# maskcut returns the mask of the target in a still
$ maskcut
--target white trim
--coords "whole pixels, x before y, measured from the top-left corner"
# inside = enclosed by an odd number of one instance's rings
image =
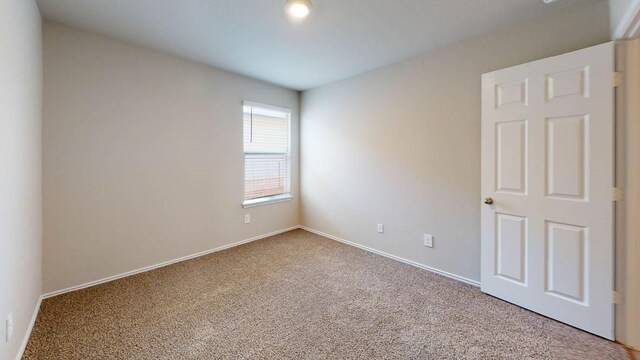
[[[32,317],[28,326],[22,342],[15,358],[17,360],[21,360],[29,340],[38,315],[43,298],[44,297],[40,296],[35,307]]]
[[[293,200],[293,196],[289,194],[281,194],[277,195],[259,198],[249,200],[245,200],[242,204],[243,208],[250,208],[270,204],[284,202]]]
[[[210,254],[258,240],[293,230],[298,229],[300,226],[295,226],[275,231],[267,234],[261,235],[248,239],[226,245],[212,249],[200,252],[171,260],[130,271],[120,274],[89,282],[63,289],[50,292],[42,295],[42,299],[44,299],[60,295],[66,293],[90,287],[112,281],[152,270],[195,258]]]
[[[301,229],[327,238],[333,240],[379,255],[428,271],[477,287],[480,287],[480,282],[473,280],[435,268],[409,260],[362,245],[328,234],[322,232],[305,226],[300,226]]]
[[[109,277],[60,290],[55,291],[44,294],[39,299],[30,323],[16,358],[16,360],[20,360],[26,348],[38,314],[42,300],[70,292],[90,287],[152,270],[169,265],[203,256],[276,235],[298,229],[301,229],[324,237],[336,241],[382,256],[428,271],[471,285],[476,287],[480,287],[480,283],[476,281],[406,259],[336,237],[302,225],[297,225],[234,243],[175,259]]]
[[[635,1],[630,4],[617,27],[614,32],[614,40],[626,39],[630,39],[635,37],[640,36],[640,1]]]
[[[248,101],[243,101],[243,106],[247,106],[261,108],[280,112],[285,113],[291,115],[292,110],[288,108],[271,105],[256,102]]]

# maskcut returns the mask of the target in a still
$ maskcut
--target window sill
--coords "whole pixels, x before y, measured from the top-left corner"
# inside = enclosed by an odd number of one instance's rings
[[[242,203],[243,208],[250,208],[269,204],[282,202],[289,201],[294,197],[289,194],[283,194],[281,195],[277,195],[266,197],[248,200],[247,200]]]

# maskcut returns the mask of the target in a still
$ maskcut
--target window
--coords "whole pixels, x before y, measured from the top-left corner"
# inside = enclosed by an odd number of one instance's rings
[[[290,194],[290,110],[261,104],[245,102],[243,107],[244,117],[243,125],[244,129],[244,207],[253,206],[269,202],[283,201],[291,198]]]

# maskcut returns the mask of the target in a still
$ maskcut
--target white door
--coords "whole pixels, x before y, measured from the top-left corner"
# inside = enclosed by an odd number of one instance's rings
[[[486,74],[482,78],[482,207],[481,216],[482,266],[481,285],[484,292],[568,324],[606,338],[613,339],[613,290],[614,270],[613,247],[614,99],[614,48],[612,42]]]

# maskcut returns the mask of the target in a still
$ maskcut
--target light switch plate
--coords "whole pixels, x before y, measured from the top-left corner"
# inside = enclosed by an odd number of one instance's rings
[[[249,224],[251,221],[251,215],[249,214],[245,214],[244,217],[244,222],[245,224]]]
[[[378,224],[377,227],[377,232],[381,234],[384,234],[384,225],[382,224]]]

